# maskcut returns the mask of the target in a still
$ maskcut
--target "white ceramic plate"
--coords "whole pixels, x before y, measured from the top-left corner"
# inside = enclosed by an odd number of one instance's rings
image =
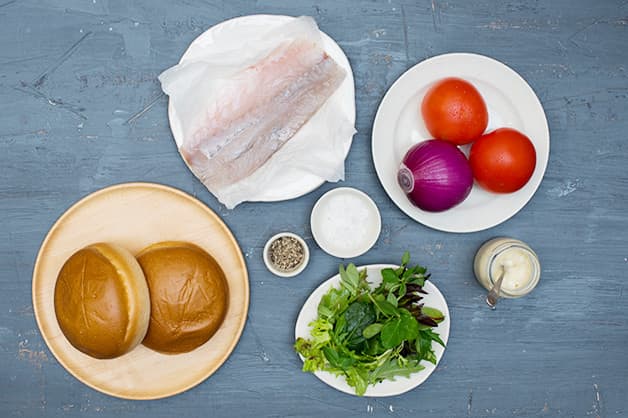
[[[381,219],[379,211],[376,205],[368,195],[357,189],[346,187],[338,187],[324,194],[316,203],[313,208],[310,219],[311,228],[313,236],[318,245],[326,252],[331,255],[342,258],[349,258],[356,257],[368,251],[375,243],[381,231]]]
[[[194,47],[201,43],[211,47],[213,33],[220,31],[224,37],[226,33],[231,37],[244,39],[253,36],[261,30],[265,30],[282,25],[295,17],[276,15],[249,15],[235,18],[222,22],[210,28],[194,40],[183,55],[180,61],[196,59],[201,50]],[[311,173],[286,168],[270,188],[264,191],[264,197],[260,201],[282,201],[299,197],[312,191],[324,183],[324,179]],[[353,73],[348,59],[338,44],[330,37],[321,31],[324,49],[340,66],[346,70],[347,75],[343,82],[334,94],[338,96],[350,123],[355,125],[355,97]],[[183,133],[171,101],[169,102],[168,114],[171,130],[178,147],[182,143]],[[352,141],[353,133],[348,140],[346,149],[342,150],[344,158],[348,153]]]
[[[549,154],[549,129],[542,105],[532,89],[520,75],[499,61],[480,55],[464,53],[454,53],[437,56],[421,62],[404,73],[391,87],[380,104],[374,123],[372,138],[372,154],[378,177],[389,196],[400,209],[413,219],[432,228],[449,232],[474,232],[490,228],[505,221],[514,215],[531,199],[541,182],[547,166]],[[431,138],[420,115],[420,104],[428,88],[436,81],[446,77],[458,77],[468,80],[480,91],[488,107],[489,117],[488,131],[501,127],[509,127],[519,130],[529,137],[535,146],[537,157],[537,165],[530,181],[519,191],[509,194],[496,194],[483,190],[476,183],[467,199],[457,206],[447,211],[435,213],[423,211],[412,204],[398,186],[396,175],[398,167],[408,149],[414,144]],[[464,146],[463,151],[467,153],[469,146]]]
[[[382,397],[399,395],[415,388],[425,381],[437,366],[424,360],[421,364],[426,368],[407,377],[397,377],[395,381],[386,380],[373,386],[368,387],[364,396],[373,397]],[[336,275],[324,282],[308,297],[297,318],[295,329],[295,338],[310,338],[310,330],[309,323],[316,319],[318,305],[323,295],[332,287],[338,287],[340,282],[340,276]],[[429,279],[423,288],[427,293],[422,301],[426,305],[440,310],[445,315],[445,319],[434,329],[440,336],[444,343],[447,344],[450,330],[450,316],[447,303],[439,290]],[[327,372],[318,371],[314,373],[323,382],[340,391],[350,394],[355,396],[355,389],[348,385],[344,377],[339,377]],[[357,267],[360,271],[366,267],[369,281],[374,288],[381,282],[381,270],[388,267],[396,268],[399,266],[383,264],[377,264]],[[437,343],[433,343],[433,347],[438,363],[441,359],[445,349]]]

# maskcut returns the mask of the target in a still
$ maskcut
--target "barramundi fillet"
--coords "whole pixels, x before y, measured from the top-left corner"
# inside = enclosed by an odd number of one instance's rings
[[[194,129],[180,146],[180,151],[192,171],[211,191],[236,183],[250,175],[261,166],[290,139],[319,109],[340,85],[347,73],[315,42],[310,39],[296,38],[282,43],[254,64],[239,71],[222,83],[219,91],[213,92]]]

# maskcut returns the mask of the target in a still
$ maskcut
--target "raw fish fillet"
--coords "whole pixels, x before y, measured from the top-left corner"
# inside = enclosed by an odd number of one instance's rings
[[[238,72],[215,94],[197,124],[198,128],[187,137],[180,148],[181,153],[195,175],[212,191],[232,184],[248,176],[260,167],[296,133],[317,111],[340,85],[346,75],[344,70],[313,40],[298,38],[282,44],[256,63]]]

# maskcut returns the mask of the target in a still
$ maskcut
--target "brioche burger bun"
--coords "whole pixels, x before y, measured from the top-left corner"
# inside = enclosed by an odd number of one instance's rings
[[[151,316],[147,334],[143,342],[146,347],[165,354],[177,354],[191,351],[207,342],[216,332],[224,320],[228,307],[229,293],[227,281],[224,272],[214,258],[204,250],[191,243],[175,241],[167,241],[151,245],[143,250],[136,256],[146,278],[151,299]]]
[[[54,292],[54,304],[56,317],[61,330],[72,346],[89,356],[100,359],[111,359],[127,353],[141,343],[147,332],[150,316],[150,304],[148,287],[142,270],[136,259],[127,249],[113,243],[96,243],[83,248],[74,253],[63,265],[58,275]]]

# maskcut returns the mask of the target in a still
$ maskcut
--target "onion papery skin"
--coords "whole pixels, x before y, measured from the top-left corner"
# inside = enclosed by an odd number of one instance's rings
[[[439,212],[447,210],[461,203],[470,194],[473,184],[473,175],[466,156],[454,145],[445,141],[432,139],[416,144],[408,150],[400,166],[397,177],[399,185],[412,203],[422,210],[433,212]]]

